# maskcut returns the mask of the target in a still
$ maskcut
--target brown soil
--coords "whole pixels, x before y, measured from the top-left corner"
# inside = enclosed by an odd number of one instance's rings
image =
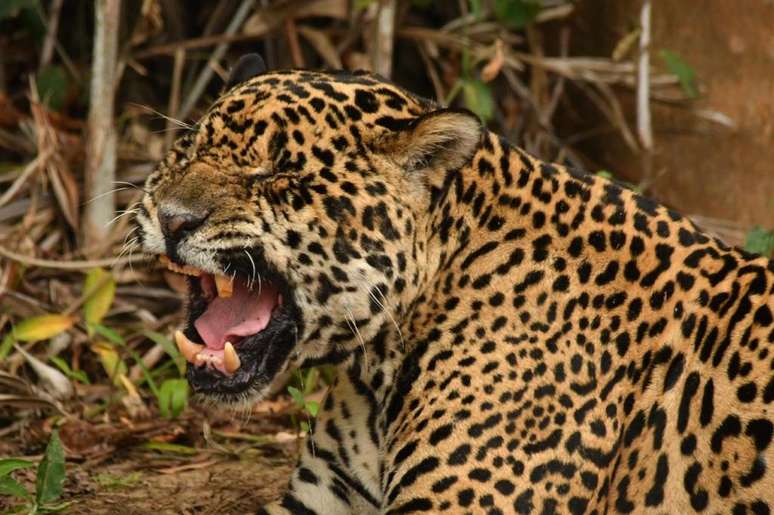
[[[70,503],[64,513],[113,514],[237,514],[252,513],[260,506],[277,499],[282,495],[304,439],[293,429],[292,416],[294,409],[290,401],[282,399],[275,401],[268,400],[257,403],[250,414],[211,409],[194,404],[179,418],[171,420],[151,415],[138,420],[130,420],[117,413],[108,420],[30,418],[13,434],[0,439],[0,457],[20,457],[36,463],[41,459],[53,425],[57,425],[67,460],[63,495],[59,501]],[[35,468],[14,471],[14,477],[30,491],[35,490]],[[21,509],[20,503],[0,496],[0,514]]]
[[[271,459],[259,456],[250,459],[215,462],[203,461],[203,467],[171,473],[145,473],[135,481],[130,471],[139,464],[132,462],[101,467],[98,475],[77,469],[69,471],[72,478],[79,478],[68,482],[69,491],[65,498],[75,501],[68,513],[108,514],[187,514],[191,513],[212,514],[242,514],[254,512],[258,507],[279,497],[284,489],[294,461],[286,456]],[[122,486],[120,478],[128,478],[130,484]]]
[[[272,457],[256,455],[239,459],[212,459],[208,457],[192,459],[189,463],[170,467],[163,472],[147,469],[148,456],[135,453],[117,462],[96,467],[68,463],[63,501],[71,503],[64,513],[135,515],[133,514],[242,514],[254,512],[259,507],[278,498],[284,490],[294,462],[292,453],[282,454]],[[19,478],[30,487],[34,481],[31,472]],[[13,506],[2,504],[7,498],[0,498],[0,513]]]
[[[697,214],[739,222],[748,227],[755,224],[774,228],[774,68],[774,5],[770,2],[749,2],[742,4],[725,0],[704,0],[695,2],[653,2],[652,15],[653,36],[651,45],[654,66],[663,70],[664,66],[659,54],[662,48],[676,52],[695,70],[700,89],[700,98],[686,107],[656,106],[653,111],[655,150],[653,158],[651,195],[687,214]],[[589,0],[579,3],[578,32],[574,34],[576,53],[610,54],[618,41],[638,24],[640,1],[607,2],[602,0]],[[642,179],[642,157],[631,153],[618,138],[606,135],[589,141],[585,149],[593,155],[601,166],[609,166],[618,175],[635,183]],[[694,109],[723,113],[735,123],[733,129],[710,121],[690,111]],[[633,98],[624,99],[627,103],[627,112],[634,113]]]

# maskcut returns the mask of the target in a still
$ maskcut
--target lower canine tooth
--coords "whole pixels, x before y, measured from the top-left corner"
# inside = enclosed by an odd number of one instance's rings
[[[231,297],[233,292],[233,286],[234,278],[222,275],[216,275],[215,280],[218,296],[226,298]]]
[[[225,369],[227,373],[232,374],[241,367],[241,361],[234,348],[231,342],[226,342],[224,348],[224,353],[223,364]]]
[[[188,362],[195,364],[199,364],[197,359],[199,354],[205,347],[204,345],[197,344],[189,340],[182,331],[178,330],[175,333],[175,341],[178,348],[181,353]]]

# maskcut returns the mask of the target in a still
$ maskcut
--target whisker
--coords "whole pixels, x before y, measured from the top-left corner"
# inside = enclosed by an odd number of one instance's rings
[[[388,317],[397,330],[402,350],[405,350],[405,342],[399,325],[387,305],[389,302],[384,295],[381,290],[370,283],[363,270],[358,270],[361,275],[361,279],[365,282],[368,287],[368,294],[383,311]],[[382,302],[374,296],[373,291],[374,289],[378,292],[382,299]]]
[[[129,189],[130,188],[124,187],[119,187],[121,188],[116,188],[102,193],[95,196],[81,204],[81,206],[84,206],[93,202],[104,196],[112,194]]]
[[[129,187],[136,190],[141,191],[146,194],[150,194],[150,192],[146,190],[142,187],[130,182],[126,181],[111,181],[116,185],[121,185]]]
[[[345,318],[350,329],[354,333],[358,339],[363,350],[365,367],[366,375],[368,372],[368,365],[367,352],[364,340],[361,334],[357,325],[353,314],[348,304],[345,307],[347,314]]]
[[[256,266],[254,261],[251,255],[246,248],[245,250],[244,248],[244,253],[246,254],[250,261],[252,266],[252,275],[249,281],[248,287],[252,290],[253,281],[254,283],[257,273]],[[260,294],[260,285],[259,287],[259,296]],[[260,284],[260,278],[259,280],[259,286]]]
[[[113,224],[119,220],[122,217],[128,214],[134,214],[138,212],[139,211],[136,208],[130,209],[119,211],[119,214],[109,221],[107,225],[109,226]]]
[[[179,127],[189,130],[193,129],[193,126],[183,121],[170,116],[163,113],[149,106],[141,104],[135,103],[130,103],[133,105],[148,112],[152,113],[160,117],[165,120],[169,121],[173,123]]]

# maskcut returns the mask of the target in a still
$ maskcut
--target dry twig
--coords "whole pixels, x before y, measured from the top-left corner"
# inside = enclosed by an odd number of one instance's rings
[[[213,52],[207,64],[200,74],[190,92],[187,93],[186,98],[179,112],[174,116],[179,120],[185,120],[189,115],[203,93],[210,81],[215,70],[213,64],[218,62],[225,54],[229,46],[229,41],[221,41]],[[225,35],[229,36],[235,34],[243,24],[253,6],[255,0],[243,0],[225,31]]]

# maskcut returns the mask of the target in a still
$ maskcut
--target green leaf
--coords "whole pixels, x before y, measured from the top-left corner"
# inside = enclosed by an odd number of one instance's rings
[[[5,496],[10,496],[32,501],[32,496],[23,486],[10,476],[0,477],[0,495]]]
[[[0,3],[0,20],[17,16],[22,9],[31,9],[35,7],[35,0],[2,0]]]
[[[153,441],[148,441],[142,445],[143,448],[163,452],[173,453],[187,455],[193,455],[198,454],[198,450],[192,447],[172,443]]]
[[[185,373],[186,366],[184,357],[180,353],[175,344],[168,338],[162,334],[154,331],[146,330],[142,334],[163,348],[166,353],[172,358],[176,365],[181,376]]]
[[[302,421],[301,420],[300,425],[301,432],[306,433],[310,433],[311,429],[310,424],[306,421]]]
[[[85,280],[83,289],[84,293],[88,297],[83,306],[84,317],[88,327],[99,324],[110,309],[114,299],[116,287],[115,281],[111,274],[100,268],[95,268],[88,273]]]
[[[91,350],[97,354],[106,373],[116,386],[121,384],[119,375],[128,373],[128,368],[126,364],[115,349],[107,343],[103,341],[98,341],[91,345]]]
[[[664,61],[669,71],[678,78],[681,87],[685,93],[690,98],[694,98],[698,97],[698,90],[696,84],[695,70],[683,60],[681,56],[674,52],[667,50],[661,50],[660,55]]]
[[[759,226],[754,226],[747,234],[744,249],[749,252],[759,254],[766,257],[771,257],[774,253],[774,230],[769,231]]]
[[[479,21],[482,17],[482,9],[481,0],[469,0],[469,9],[475,20]]]
[[[68,501],[55,504],[47,504],[41,507],[40,508],[40,512],[45,513],[54,512],[58,512],[63,511],[75,503],[77,501]]]
[[[70,87],[69,80],[63,67],[56,65],[48,65],[41,70],[37,76],[37,88],[40,99],[53,110],[60,110],[63,106],[68,94]]]
[[[52,356],[50,359],[62,372],[70,378],[78,381],[84,384],[90,384],[90,380],[86,374],[83,370],[78,370],[76,371],[72,370],[67,362],[61,358],[57,356]]]
[[[523,0],[495,0],[494,10],[497,18],[509,28],[519,30],[524,28],[535,19],[540,12],[541,8],[541,4],[537,1]]]
[[[58,435],[58,431],[54,430],[49,441],[45,454],[38,467],[37,474],[36,500],[38,504],[46,504],[55,501],[61,496],[63,489],[63,482],[65,478],[65,458],[63,449]]]
[[[466,106],[477,115],[485,122],[491,119],[494,113],[494,102],[491,90],[489,86],[481,80],[472,79],[464,81],[462,86],[463,94]]]
[[[298,389],[292,386],[288,386],[287,389],[296,404],[299,408],[303,408],[305,404],[304,396],[302,392]]]
[[[356,11],[361,10],[368,8],[371,4],[375,3],[378,0],[355,0],[354,4],[354,8]]]
[[[12,331],[15,339],[19,341],[30,342],[48,339],[53,337],[69,329],[74,325],[76,318],[72,316],[57,314],[47,314],[26,319],[22,321],[14,327]]]
[[[8,354],[13,347],[13,346],[16,341],[13,336],[13,331],[9,331],[5,336],[0,344],[0,361],[2,361]]]
[[[162,384],[159,390],[159,394],[158,398],[161,415],[167,418],[175,418],[179,416],[186,407],[189,393],[187,380],[183,379],[167,379]]]
[[[308,395],[315,391],[318,386],[319,377],[320,373],[316,367],[311,367],[308,371],[305,378],[303,384],[303,391],[304,395]]]
[[[96,324],[90,327],[98,334],[102,336],[112,343],[121,346],[125,346],[125,339],[119,334],[114,330],[105,326],[98,324]]]
[[[319,403],[316,401],[306,401],[305,405],[305,409],[312,417],[316,417],[316,416],[319,411]]]
[[[102,487],[108,489],[131,487],[140,482],[142,478],[142,473],[135,471],[123,476],[116,475],[105,473],[96,474],[94,477],[95,481]]]
[[[30,461],[19,459],[9,459],[0,459],[0,478],[8,475],[15,470],[16,470],[32,467],[36,464]]]
[[[600,170],[595,173],[595,175],[606,179],[611,180],[614,178],[612,173],[610,171],[606,170]]]

